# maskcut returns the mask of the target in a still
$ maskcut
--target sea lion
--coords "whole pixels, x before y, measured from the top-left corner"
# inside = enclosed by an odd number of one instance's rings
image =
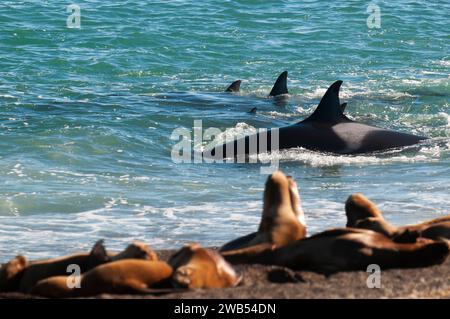
[[[241,237],[228,243],[221,247],[220,251],[222,252],[230,250],[234,250],[261,244],[266,243],[274,247],[280,247],[289,244],[306,236],[306,225],[303,211],[301,207],[300,198],[296,182],[290,176],[286,177],[281,171],[276,171],[268,177],[265,185],[263,211],[260,224],[257,232]]]
[[[80,268],[81,272],[84,272],[110,260],[108,256],[105,248],[103,245],[103,240],[100,240],[95,243],[90,253],[83,253],[75,254],[58,258],[30,262],[27,267],[23,270],[23,274],[19,285],[18,290],[23,293],[28,293],[31,288],[40,280],[46,278],[58,275],[63,275],[67,274],[67,267],[72,264],[77,264]]]
[[[139,242],[135,242],[131,244],[123,251],[119,253],[107,253],[102,240],[99,240],[94,246],[89,254],[85,253],[74,254],[72,255],[58,258],[39,261],[30,262],[28,266],[23,270],[23,274],[18,288],[20,292],[28,293],[33,286],[39,281],[46,278],[57,276],[64,276],[68,274],[67,267],[72,264],[79,265],[81,273],[83,273],[99,265],[109,262],[132,258],[137,259],[156,260],[158,259],[156,255],[149,247],[144,244]]]
[[[397,243],[380,233],[365,229],[345,228],[338,228],[329,230],[280,248],[272,250],[252,251],[242,254],[227,252],[225,259],[234,263],[255,263],[282,266],[297,270],[308,270],[323,273],[332,273],[340,271],[361,270],[366,270],[369,264],[378,264],[382,269],[423,267],[443,263],[449,252],[449,247],[446,242],[421,239],[414,243]]]
[[[19,255],[14,258],[1,266],[0,269],[0,292],[11,292],[16,291],[19,286],[21,280],[23,275],[23,270],[28,266],[28,261],[25,256]]]
[[[159,260],[157,255],[147,244],[138,241],[134,241],[133,243],[126,247],[126,249],[121,252],[117,253],[108,253],[108,255],[112,261],[127,259],[140,259],[154,261]]]
[[[79,288],[68,286],[69,276],[58,276],[52,277],[39,281],[31,290],[31,294],[36,295],[53,298],[87,297],[105,293],[114,294],[121,294],[150,293],[155,291],[150,288],[170,278],[172,274],[172,269],[166,262],[160,261],[153,261],[134,259],[125,259],[101,265],[85,273],[78,277],[79,283]]]
[[[361,194],[357,193],[349,196],[345,204],[345,208],[347,219],[347,227],[352,227],[368,229],[381,233],[397,241],[402,241],[406,237],[411,237],[413,242],[416,237],[424,237],[432,239],[437,239],[441,238],[450,239],[450,215],[445,216],[438,218],[413,225],[402,226],[398,227],[392,225],[385,220],[381,212],[374,203]]]
[[[203,248],[197,244],[188,244],[172,256],[168,263],[173,267],[174,271],[172,278],[172,282],[175,287],[196,288],[222,288],[235,286],[241,281],[241,276],[237,274],[231,265],[224,260],[220,254],[212,250]]]

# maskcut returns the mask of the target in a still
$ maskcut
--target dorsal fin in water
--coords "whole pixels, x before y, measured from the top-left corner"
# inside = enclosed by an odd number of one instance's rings
[[[311,122],[332,123],[336,123],[345,120],[349,120],[343,113],[344,108],[345,110],[346,103],[340,105],[339,95],[339,91],[341,86],[343,82],[340,79],[331,85],[326,92],[322,98],[318,106],[314,112],[306,119],[301,122]]]
[[[252,114],[256,114],[257,110],[257,109],[258,108],[254,107],[249,111],[246,113]]]
[[[347,106],[347,105],[346,101],[345,103],[342,103],[341,106],[341,111],[344,112]]]
[[[240,90],[241,80],[237,80],[235,81],[229,85],[227,89],[226,88],[225,92],[239,92]]]
[[[269,96],[276,96],[284,94],[288,94],[287,83],[287,79],[288,73],[289,72],[285,71],[281,73],[274,84],[270,93],[269,92]]]

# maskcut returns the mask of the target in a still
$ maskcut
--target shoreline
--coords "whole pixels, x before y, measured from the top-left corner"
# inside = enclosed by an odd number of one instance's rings
[[[190,290],[185,292],[177,292],[160,295],[114,295],[104,294],[83,299],[195,299],[286,299],[302,299],[369,298],[450,298],[450,257],[440,265],[422,268],[398,269],[381,270],[381,288],[368,288],[366,282],[370,273],[362,271],[341,272],[328,276],[308,271],[294,271],[284,267],[256,265],[234,265],[235,269],[243,275],[243,280],[238,286],[231,288]],[[0,293],[0,299],[38,299],[39,297],[18,293]],[[161,260],[167,260],[176,250],[160,250],[156,252]]]

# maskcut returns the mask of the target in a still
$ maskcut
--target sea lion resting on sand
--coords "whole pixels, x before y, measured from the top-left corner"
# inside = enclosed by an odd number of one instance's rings
[[[235,286],[241,281],[241,276],[237,274],[231,265],[223,259],[223,258],[218,252],[200,247],[198,244],[191,244],[185,246],[170,258],[169,263],[174,268],[174,273],[172,277],[172,282],[175,287],[196,288],[222,288]]]
[[[286,177],[281,171],[277,171],[268,177],[265,187],[264,196],[264,203],[261,221],[257,232],[239,238],[228,243],[221,247],[221,252],[249,247],[256,245],[265,244],[269,248],[280,247],[296,241],[306,236],[306,227],[303,210],[302,210],[297,186],[295,182],[291,177]]]
[[[274,250],[260,249],[256,246],[251,250],[231,251],[223,253],[224,258],[233,263],[256,263],[283,266],[298,270],[308,270],[326,273],[331,273],[339,271],[360,270],[366,270],[369,264],[378,264],[382,269],[395,268],[408,268],[428,266],[443,263],[449,252],[449,246],[444,242],[421,239],[414,243],[397,243],[382,234],[370,230],[349,228],[336,228],[298,241],[292,244]]]
[[[29,262],[24,256],[18,256],[13,259],[4,266],[0,272],[7,273],[8,280],[0,284],[0,291],[19,291],[27,294],[37,281],[46,278],[57,275],[62,275],[67,274],[67,267],[72,264],[78,265],[83,272],[95,267],[110,260],[103,245],[103,241],[99,240],[93,247],[90,253],[81,253],[63,257],[52,259]]]
[[[156,290],[151,288],[156,285],[161,286],[170,279],[173,285],[184,288],[219,288],[235,286],[241,279],[234,270],[217,252],[202,248],[197,243],[186,246],[172,256],[169,261],[170,265],[161,261],[149,261],[130,259],[111,262],[97,267],[78,277],[80,283],[79,288],[70,288],[67,284],[69,277],[65,276],[56,276],[39,281],[31,291],[32,294],[48,297],[59,298],[94,296],[104,293],[117,294],[149,293],[168,292],[176,290],[164,289]]]
[[[413,241],[418,237],[423,237],[433,239],[437,239],[441,238],[446,239],[450,239],[450,215],[445,216],[417,224],[398,227],[392,225],[384,219],[381,212],[374,203],[361,194],[357,193],[358,194],[353,194],[347,199],[345,207],[347,218],[347,227],[352,227],[368,229],[381,233],[397,241],[405,240],[406,237]]]
[[[154,261],[159,260],[157,255],[147,244],[138,241],[134,241],[134,242],[126,247],[126,249],[118,253],[112,252],[107,254],[112,261],[127,259],[141,259],[145,260]]]
[[[168,279],[172,274],[172,269],[166,262],[160,261],[153,261],[134,259],[125,259],[101,265],[79,276],[78,279],[80,284],[78,288],[68,287],[68,276],[60,276],[52,277],[39,281],[31,290],[31,294],[36,295],[54,298],[84,297],[98,295],[103,293],[118,294],[145,293],[154,292],[151,287]]]
[[[94,246],[90,253],[80,253],[58,258],[28,262],[26,258],[22,256],[18,256],[6,264],[0,271],[0,291],[19,291],[27,294],[33,286],[40,280],[54,276],[60,276],[67,275],[67,267],[72,264],[79,265],[81,274],[99,265],[107,262],[130,258],[153,260],[157,260],[157,256],[149,247],[142,243],[136,242],[130,245],[123,251],[119,253],[107,253],[103,245],[103,241],[98,241]]]
[[[24,256],[20,255],[14,258],[1,266],[0,269],[0,292],[8,292],[17,291],[18,287],[19,287],[23,272],[22,271],[26,268],[28,264],[28,260]]]

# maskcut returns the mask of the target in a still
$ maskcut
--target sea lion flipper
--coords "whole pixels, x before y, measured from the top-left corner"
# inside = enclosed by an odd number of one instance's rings
[[[255,239],[255,237],[259,234],[256,232],[249,234],[238,238],[227,243],[222,246],[219,250],[221,252],[238,249],[248,245],[251,241]]]
[[[285,71],[281,73],[275,82],[270,93],[269,92],[269,96],[275,96],[284,94],[288,94],[287,83],[287,81],[288,71]]]
[[[430,243],[425,244],[410,252],[406,252],[407,256],[400,258],[403,261],[407,267],[422,267],[440,264],[445,261],[445,260],[449,254],[449,250],[450,248],[446,242],[442,241],[435,241]]]
[[[96,242],[90,252],[89,257],[89,265],[91,268],[105,262],[110,261],[111,258],[108,254],[104,245],[104,240],[102,239]]]
[[[420,236],[420,234],[419,232],[408,229],[406,229],[404,230],[394,234],[392,238],[393,241],[397,243],[415,243]]]
[[[240,249],[226,251],[221,253],[225,260],[233,264],[254,263],[269,264],[273,263],[274,259],[271,254],[275,248],[273,244],[267,242]]]

